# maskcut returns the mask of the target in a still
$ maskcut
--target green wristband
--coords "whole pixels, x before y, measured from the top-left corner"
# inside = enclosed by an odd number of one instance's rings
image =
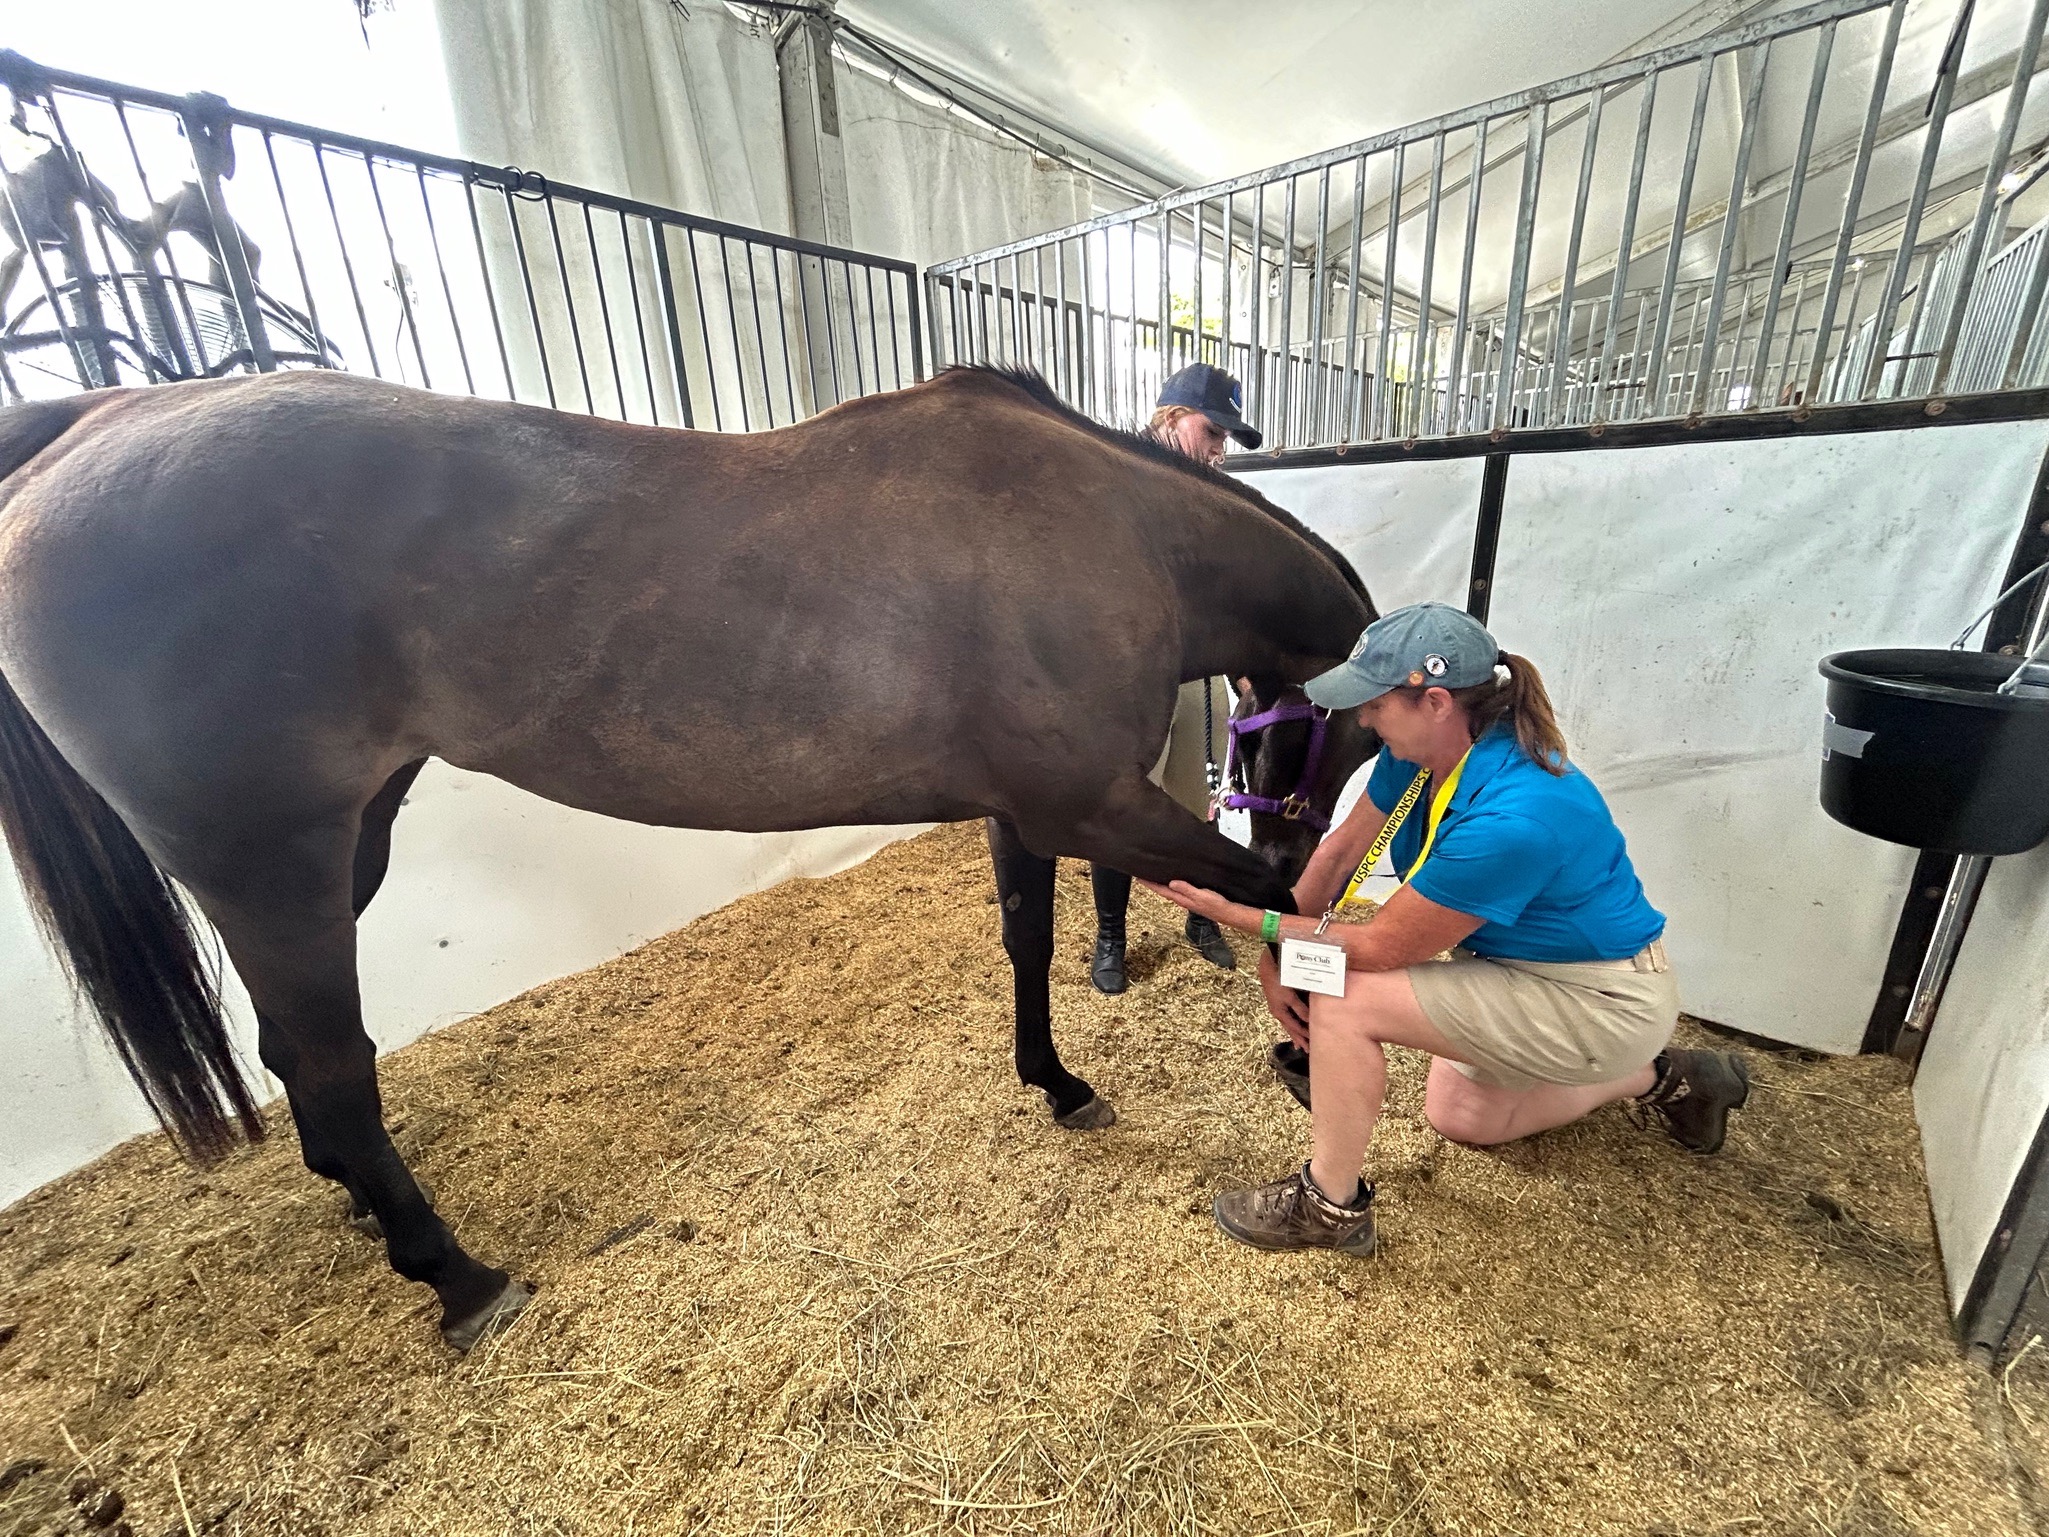
[[[1264,914],[1261,925],[1260,933],[1263,940],[1269,943],[1279,941],[1281,916],[1277,911],[1267,910]]]

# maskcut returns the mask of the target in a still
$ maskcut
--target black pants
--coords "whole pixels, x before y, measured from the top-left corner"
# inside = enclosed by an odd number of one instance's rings
[[[1097,919],[1099,937],[1122,942],[1126,940],[1126,919],[1132,883],[1131,875],[1097,864],[1091,864],[1091,883]],[[1189,913],[1183,929],[1194,941],[1206,927],[1215,930],[1210,920]]]
[[[1123,942],[1126,937],[1126,919],[1132,883],[1132,876],[1098,864],[1091,864],[1091,883],[1097,919],[1099,937]]]

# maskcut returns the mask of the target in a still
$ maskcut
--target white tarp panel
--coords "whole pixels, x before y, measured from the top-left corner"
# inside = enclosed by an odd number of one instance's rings
[[[1689,1012],[1770,1038],[1837,1053],[1859,1049],[1915,855],[1836,825],[1818,806],[1821,655],[1859,645],[1945,645],[1997,589],[2049,439],[2049,425],[2024,423],[1521,458],[1510,467],[1490,626],[1506,647],[1531,656],[1544,669],[1575,757],[1608,795],[1652,900],[1670,917],[1669,944]]]
[[[1913,1088],[1932,1206],[1953,1307],[1962,1302],[2049,1102],[2049,846],[1993,862],[1925,1049]]]
[[[1355,564],[1381,613],[1426,599],[1464,606],[1470,568],[1483,468],[1478,458],[1413,463],[1260,470],[1254,464],[1239,471],[1245,482],[1325,537]]]
[[[366,1027],[384,1051],[552,978],[589,967],[746,894],[794,876],[821,876],[846,867],[914,828],[852,828],[759,835],[647,828],[553,805],[492,779],[434,763],[422,774],[396,824],[390,876],[361,923],[359,959]],[[0,858],[0,983],[8,1004],[0,1017],[0,1158],[0,1206],[155,1124],[95,1024],[74,1009],[68,987],[30,918],[9,863]],[[237,986],[233,1004],[237,1041],[266,1098],[280,1089],[256,1063],[253,1021]]]

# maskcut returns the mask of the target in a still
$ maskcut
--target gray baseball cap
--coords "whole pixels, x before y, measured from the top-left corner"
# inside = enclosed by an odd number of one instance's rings
[[[1436,602],[1423,602],[1393,611],[1366,628],[1346,662],[1308,681],[1303,689],[1313,703],[1331,709],[1351,709],[1402,686],[1459,689],[1490,681],[1502,654],[1496,640],[1479,622],[1461,610]]]

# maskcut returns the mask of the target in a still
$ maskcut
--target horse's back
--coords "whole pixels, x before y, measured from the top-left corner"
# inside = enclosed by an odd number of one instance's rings
[[[85,414],[0,507],[0,665],[63,748],[117,777],[160,763],[164,781],[133,788],[145,801],[202,765],[215,783],[332,785],[339,799],[369,793],[399,763],[432,753],[555,798],[639,820],[754,827],[966,813],[1038,735],[1107,711],[1172,641],[1172,589],[1121,512],[1116,456],[980,384],[945,383],[848,404],[791,429],[742,437],[640,427],[498,402],[439,396],[336,373],[297,373],[124,392]],[[703,764],[761,764],[751,782],[706,781]],[[1003,740],[969,741],[980,718]],[[876,796],[877,777],[911,788]]]

